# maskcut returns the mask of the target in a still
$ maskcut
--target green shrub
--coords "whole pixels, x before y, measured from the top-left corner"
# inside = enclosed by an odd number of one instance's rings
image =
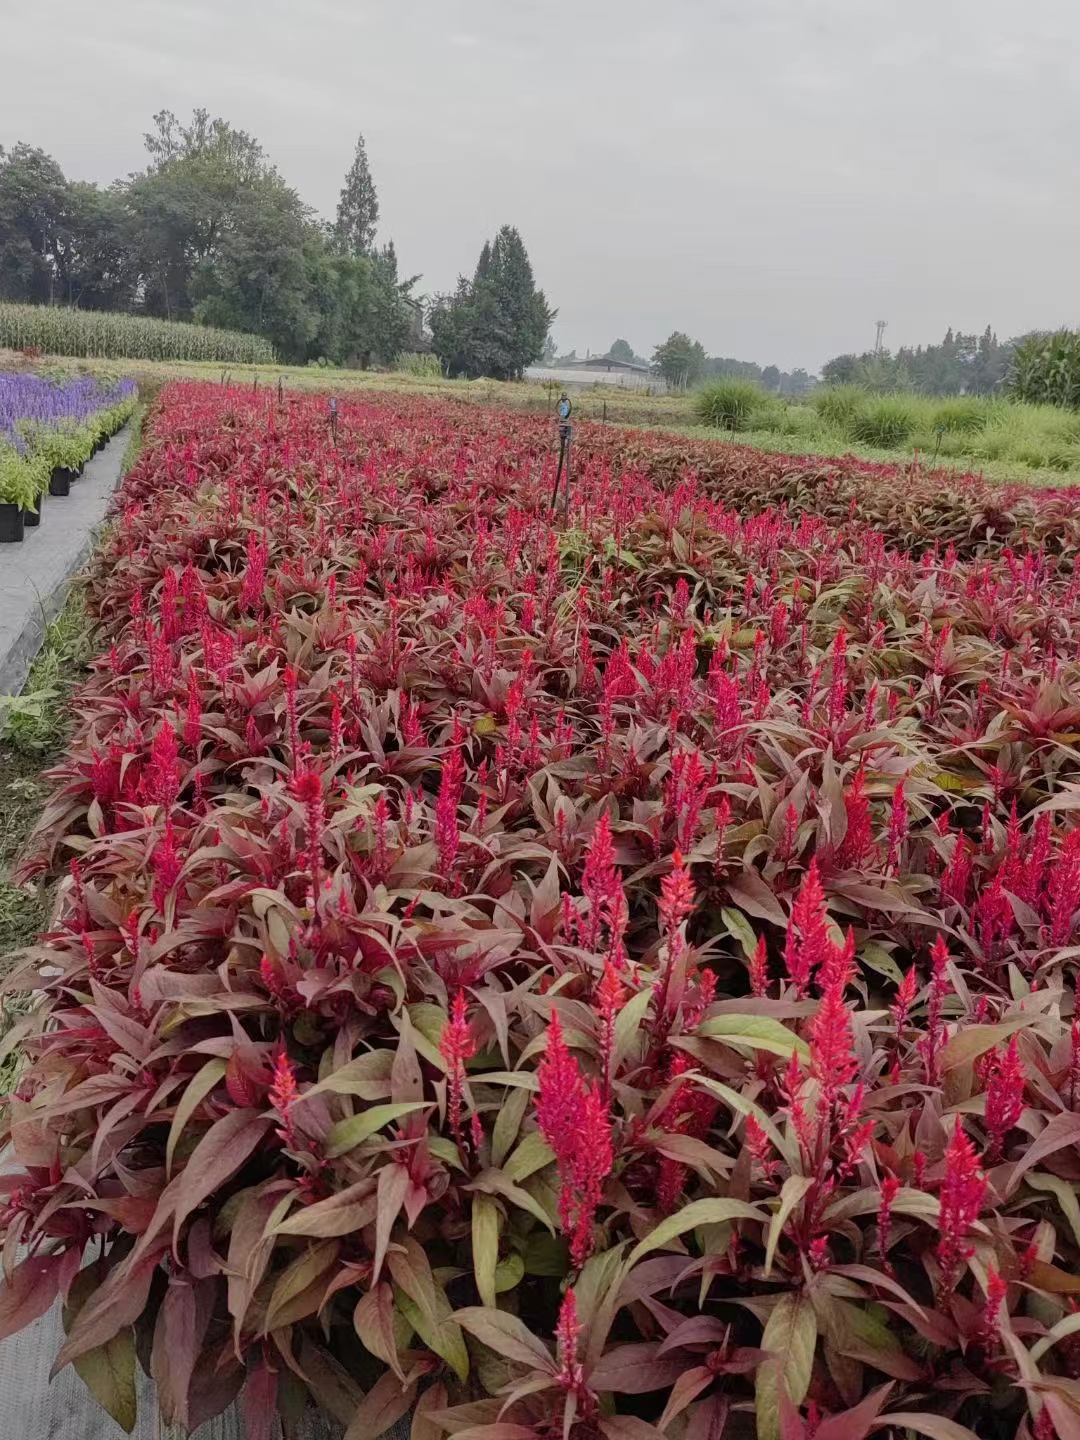
[[[856,418],[869,401],[868,393],[862,387],[851,384],[838,384],[819,387],[811,397],[811,403],[825,424],[841,433],[849,433],[852,429]]]
[[[438,357],[432,353],[410,352],[401,352],[395,357],[392,368],[396,372],[423,378],[442,378],[442,369]]]
[[[229,363],[273,363],[274,349],[264,337],[228,330],[139,316],[55,307],[0,303],[0,346],[15,349],[36,349],[47,354],[89,358],[206,361]]]
[[[985,429],[990,417],[990,412],[986,401],[974,396],[962,396],[944,401],[936,406],[931,417],[933,428],[941,427],[946,432],[969,434],[977,433]]]
[[[870,399],[854,417],[851,429],[852,437],[860,443],[884,449],[900,446],[909,440],[919,424],[921,418],[919,406],[906,397],[898,396],[883,396]]]
[[[694,414],[703,425],[735,431],[743,431],[753,428],[758,417],[766,415],[771,400],[760,387],[751,381],[728,377],[717,379],[702,386],[694,396]]]
[[[1014,398],[1031,403],[1080,408],[1080,332],[1062,330],[1049,334],[1032,335],[1018,347],[1015,354],[1010,389]]]

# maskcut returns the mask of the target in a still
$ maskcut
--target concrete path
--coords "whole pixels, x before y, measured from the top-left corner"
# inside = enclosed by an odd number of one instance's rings
[[[131,428],[125,425],[86,466],[83,476],[72,485],[69,497],[46,497],[43,502],[41,525],[26,529],[22,543],[0,545],[0,695],[20,693],[48,626],[63,606],[72,578],[85,563],[92,548],[95,531],[104,519],[119,478]]]

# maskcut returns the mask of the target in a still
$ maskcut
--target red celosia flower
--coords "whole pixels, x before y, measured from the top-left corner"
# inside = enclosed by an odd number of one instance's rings
[[[300,1148],[290,1111],[299,1095],[294,1072],[284,1048],[279,1048],[275,1056],[273,1078],[268,1094],[271,1105],[282,1120],[282,1137],[286,1145],[293,1150]]]
[[[557,1355],[559,1365],[558,1384],[565,1390],[576,1394],[583,1388],[583,1369],[578,1357],[578,1344],[582,1328],[578,1319],[575,1293],[573,1287],[568,1287],[562,1302],[556,1327]]]
[[[754,953],[749,962],[749,974],[751,993],[757,997],[765,997],[768,987],[768,972],[767,949],[765,936],[761,934],[758,938]]]
[[[455,718],[450,747],[443,759],[441,780],[435,815],[435,837],[439,858],[439,873],[445,879],[450,879],[460,844],[460,831],[458,821],[458,808],[461,802],[464,784],[464,762],[462,752],[465,734],[459,718]]]
[[[1007,1133],[1018,1124],[1023,1108],[1023,1099],[1026,1082],[1026,1074],[1018,1052],[1018,1037],[1014,1035],[1002,1054],[994,1057],[986,1094],[986,1110],[985,1114],[989,1143],[987,1158],[991,1163],[1001,1158]]]
[[[597,1088],[587,1084],[564,1041],[557,1011],[553,1013],[548,1032],[546,1053],[539,1069],[536,1109],[542,1135],[556,1156],[560,1179],[560,1214],[563,1230],[569,1239],[573,1264],[581,1266],[592,1251],[594,1216],[614,1160],[610,1119]]]
[[[835,948],[828,930],[825,898],[815,857],[810,863],[793,906],[788,927],[784,956],[788,975],[798,996],[805,992],[816,969],[827,960]]]
[[[931,949],[932,970],[927,1011],[927,1024],[925,1033],[920,1041],[920,1050],[924,1062],[926,1085],[936,1086],[940,1081],[938,1058],[940,1050],[944,1042],[943,1003],[950,986],[945,971],[950,957],[943,937],[938,934]]]
[[[901,778],[894,789],[890,814],[887,848],[887,865],[890,872],[897,873],[901,868],[903,848],[908,836],[909,826],[909,816],[905,790],[905,779]]]
[[[1007,1298],[1008,1284],[994,1266],[987,1268],[986,1287],[986,1298],[979,1328],[980,1336],[986,1344],[1000,1341],[1002,1307]]]
[[[974,1147],[961,1125],[957,1122],[945,1159],[945,1171],[940,1190],[940,1233],[936,1249],[939,1266],[938,1293],[943,1300],[952,1293],[973,1250],[967,1238],[981,1211],[987,1183],[979,1165]]]
[[[901,1187],[899,1178],[892,1174],[883,1177],[880,1188],[880,1200],[877,1219],[878,1249],[886,1268],[891,1269],[888,1254],[891,1224],[892,1209],[897,1193]]]
[[[467,1017],[464,991],[459,989],[454,997],[449,1018],[442,1030],[439,1041],[439,1053],[448,1065],[448,1113],[452,1130],[460,1148],[464,1149],[461,1121],[464,1083],[465,1079],[465,1062],[476,1053],[476,1042],[472,1035]]]

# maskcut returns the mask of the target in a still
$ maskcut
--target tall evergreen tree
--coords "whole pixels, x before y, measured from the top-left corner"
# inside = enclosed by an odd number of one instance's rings
[[[344,254],[366,255],[372,252],[379,214],[378,197],[368,162],[364,137],[360,135],[357,141],[353,161],[347,173],[338,204],[334,233],[337,244]]]
[[[462,277],[454,294],[437,297],[431,316],[432,346],[447,373],[503,379],[520,379],[526,366],[541,358],[554,312],[548,305],[543,291],[537,289],[530,261],[517,229],[504,225],[493,241],[484,244],[471,282]]]

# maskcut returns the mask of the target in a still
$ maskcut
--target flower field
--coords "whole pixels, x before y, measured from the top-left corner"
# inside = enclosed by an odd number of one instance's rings
[[[16,979],[42,1001],[5,1042],[29,1057],[2,1119],[20,1169],[0,1177],[0,1337],[67,1298],[63,1352],[121,1423],[130,1426],[135,1363],[152,1371],[165,1419],[192,1429],[239,1395],[253,1440],[317,1402],[359,1440],[411,1413],[415,1439],[862,1440],[863,1436],[1045,1440],[1080,1436],[1080,1022],[1073,1020],[1080,903],[1080,582],[1076,509],[1067,493],[1014,494],[850,462],[839,467],[581,426],[568,522],[552,517],[551,425],[543,419],[398,398],[339,400],[333,430],[322,398],[176,383],[156,400],[89,585],[101,656],[76,700],[77,726],[24,871],[64,875],[56,922]]]

